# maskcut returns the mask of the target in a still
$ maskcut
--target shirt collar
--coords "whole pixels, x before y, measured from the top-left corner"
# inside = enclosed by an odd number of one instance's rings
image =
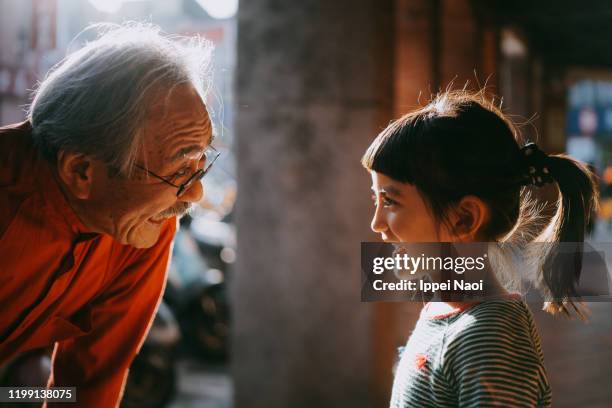
[[[56,176],[50,164],[46,160],[42,159],[46,162],[41,166],[40,183],[42,188],[46,203],[49,206],[64,220],[76,236],[78,241],[92,239],[99,235],[88,229],[69,204],[64,192],[62,191]]]
[[[422,311],[423,316],[430,320],[437,320],[444,319],[455,316],[471,308],[472,307],[484,302],[485,300],[479,300],[481,301],[466,302],[455,308],[445,313],[437,314],[431,311],[433,302],[428,302],[425,306]],[[512,301],[520,300],[522,298],[520,293],[507,293],[496,296],[489,297],[487,300],[499,300]]]

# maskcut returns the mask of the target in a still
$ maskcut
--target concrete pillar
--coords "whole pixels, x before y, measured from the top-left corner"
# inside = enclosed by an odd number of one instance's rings
[[[469,81],[468,89],[477,89],[482,87],[486,84],[491,93],[498,93],[499,77],[499,28],[490,9],[479,7],[474,2],[467,0],[438,0],[440,4],[439,10],[440,50],[440,72],[441,86],[445,87],[450,81],[454,81],[455,88],[462,87]]]
[[[444,89],[453,81],[453,89],[462,88],[469,80],[469,89],[478,89],[486,84],[490,93],[496,94],[499,82],[498,66],[499,58],[499,30],[489,9],[477,9],[470,0],[396,0],[396,50],[395,54],[396,78],[396,114],[400,115],[416,106],[427,102],[431,94]]]
[[[468,79],[473,86],[476,81],[474,71],[476,71],[480,80],[480,58],[480,40],[475,22],[472,4],[467,0],[441,0],[440,20],[441,54],[441,86],[445,87],[449,82],[454,81],[455,87],[462,87]]]
[[[431,94],[437,92],[440,85],[439,70],[439,28],[436,23],[439,0],[396,0],[396,12],[395,19],[396,25],[395,60],[395,84],[394,113],[397,118],[429,100]]]
[[[369,407],[373,405],[373,336],[372,306],[360,302],[360,241],[373,239],[369,226],[372,211],[369,177],[358,161],[371,140],[392,117],[392,1],[371,0],[305,1],[251,0],[241,2],[238,19],[237,108],[236,124],[239,198],[237,204],[238,260],[231,284],[233,312],[232,370],[235,386],[235,407]]]

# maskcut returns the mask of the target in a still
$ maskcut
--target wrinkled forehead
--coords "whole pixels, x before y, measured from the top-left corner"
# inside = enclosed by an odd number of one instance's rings
[[[151,155],[155,156],[183,145],[198,145],[204,148],[212,141],[213,128],[205,105],[199,94],[191,87],[187,85],[182,85],[173,88],[172,92],[156,92],[153,102],[147,112],[147,122],[145,126],[144,143],[144,149],[149,159],[156,160]]]
[[[176,132],[181,132],[191,131],[204,133],[204,136],[208,136],[212,131],[212,125],[204,102],[195,89],[188,85],[180,85],[173,88],[171,91],[159,92],[154,93],[154,100],[147,112],[147,132],[157,136],[157,141],[162,143],[170,141],[167,139],[179,136]]]

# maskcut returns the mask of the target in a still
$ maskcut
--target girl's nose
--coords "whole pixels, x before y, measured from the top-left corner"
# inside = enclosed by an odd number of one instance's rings
[[[372,220],[371,223],[371,229],[376,233],[381,233],[385,232],[388,228],[387,224],[383,216],[382,212],[384,212],[379,208],[381,207],[377,207]]]

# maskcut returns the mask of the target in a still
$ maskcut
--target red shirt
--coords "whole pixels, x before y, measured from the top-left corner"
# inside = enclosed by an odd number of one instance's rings
[[[127,375],[128,368],[143,342],[163,292],[177,218],[170,219],[163,227],[159,241],[152,248],[140,249],[118,243],[107,235],[90,233],[69,206],[54,176],[49,163],[39,154],[32,142],[29,122],[0,129],[0,365],[22,352],[55,344],[50,386],[76,386],[77,403],[69,405],[89,408],[118,406]]]

